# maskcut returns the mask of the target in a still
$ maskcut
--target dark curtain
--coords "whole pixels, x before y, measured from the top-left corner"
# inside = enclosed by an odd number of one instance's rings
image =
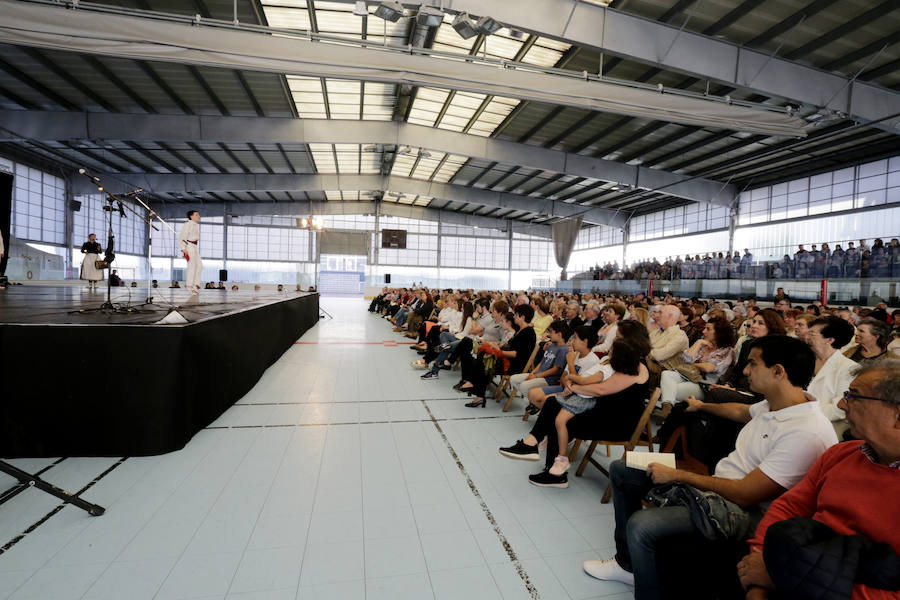
[[[0,276],[5,274],[11,242],[10,237],[11,209],[12,201],[13,179],[12,175],[0,173],[0,229],[5,247],[5,252],[4,256],[0,262]]]

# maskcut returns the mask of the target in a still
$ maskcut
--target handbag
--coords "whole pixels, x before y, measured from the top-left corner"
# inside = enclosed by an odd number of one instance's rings
[[[107,261],[97,260],[94,264],[95,268],[99,270],[106,269],[109,267],[109,263]]]

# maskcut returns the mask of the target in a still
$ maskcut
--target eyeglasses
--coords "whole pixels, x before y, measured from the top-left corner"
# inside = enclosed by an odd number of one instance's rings
[[[884,402],[893,403],[893,401],[887,399],[856,394],[852,393],[849,390],[844,392],[843,399],[848,402],[851,400],[856,399],[860,400],[864,399],[873,400]]]

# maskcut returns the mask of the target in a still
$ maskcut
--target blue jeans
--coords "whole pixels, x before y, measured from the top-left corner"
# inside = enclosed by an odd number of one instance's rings
[[[609,469],[615,515],[615,526],[616,560],[622,568],[633,573],[635,577],[635,600],[656,600],[661,597],[659,570],[657,562],[657,544],[669,537],[687,535],[695,531],[687,507],[665,507],[642,510],[642,499],[653,486],[652,481],[644,471],[627,467],[624,460],[615,460]]]
[[[395,316],[396,325],[401,328],[405,323],[408,317],[409,313],[409,309],[404,307],[399,309]]]
[[[447,332],[442,332],[440,335],[440,339],[441,343],[448,343],[450,344],[449,348],[442,351],[436,357],[431,371],[437,373],[445,360],[447,360],[459,344],[462,341],[454,335]]]

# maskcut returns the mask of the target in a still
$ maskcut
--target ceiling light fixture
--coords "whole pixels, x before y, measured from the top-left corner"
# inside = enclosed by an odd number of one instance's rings
[[[444,16],[443,12],[437,8],[426,6],[422,6],[417,13],[416,21],[417,25],[428,27],[436,27],[442,24]]]
[[[469,39],[478,35],[478,33],[473,20],[469,17],[467,13],[461,13],[455,17],[451,25],[458,34],[458,35],[464,39]]]
[[[369,13],[366,4],[364,0],[357,0],[354,7],[353,14],[361,17],[367,17]]]
[[[409,146],[402,146],[397,150],[397,154],[409,154],[413,151],[412,150]]]
[[[427,159],[432,157],[432,154],[426,150],[420,150],[419,154],[419,158],[423,158]]]
[[[374,144],[370,144],[363,147],[363,151],[367,153],[374,153],[379,151],[379,149],[378,145]]]
[[[482,16],[476,23],[476,29],[483,33],[490,35],[496,32],[504,26],[493,18],[488,16]]]
[[[404,16],[403,7],[399,2],[393,1],[385,1],[380,3],[374,12],[374,15],[387,21],[396,22],[402,17]]]

